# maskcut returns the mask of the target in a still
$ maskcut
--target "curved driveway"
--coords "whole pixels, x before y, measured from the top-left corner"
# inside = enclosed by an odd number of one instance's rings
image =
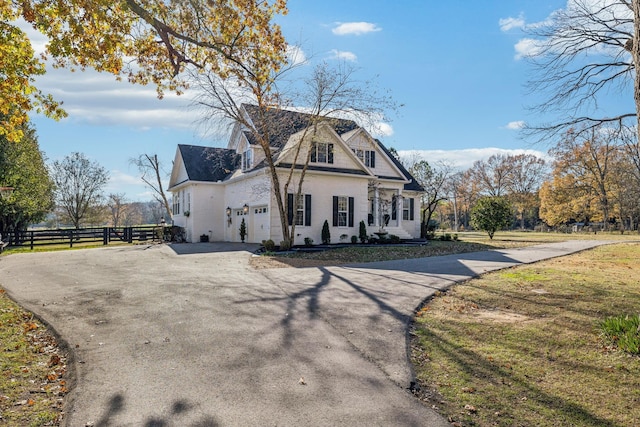
[[[435,291],[484,272],[571,253],[606,243],[597,241],[574,241],[526,248],[337,267],[318,268],[255,270],[248,267],[251,245],[198,244],[139,246],[13,255],[0,259],[0,283],[11,297],[49,322],[73,349],[76,382],[66,420],[69,426],[251,426],[344,425],[445,426],[449,424],[407,391],[412,375],[406,353],[406,328],[415,308]]]

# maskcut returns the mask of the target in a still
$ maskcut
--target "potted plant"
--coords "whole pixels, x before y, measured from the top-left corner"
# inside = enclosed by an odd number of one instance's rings
[[[328,220],[325,220],[322,229],[321,233],[321,237],[323,245],[329,245],[330,243],[331,238],[330,233],[328,222]]]
[[[245,220],[243,217],[240,225],[239,232],[241,239],[242,243],[244,243],[247,232]]]

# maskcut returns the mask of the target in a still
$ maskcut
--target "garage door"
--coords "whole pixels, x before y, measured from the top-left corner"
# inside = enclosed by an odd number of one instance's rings
[[[258,206],[256,207],[252,207],[250,213],[251,215],[249,235],[249,242],[255,243],[259,243],[270,238],[269,214],[267,206]]]

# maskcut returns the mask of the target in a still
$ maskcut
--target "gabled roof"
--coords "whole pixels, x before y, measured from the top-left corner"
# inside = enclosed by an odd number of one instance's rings
[[[180,151],[189,180],[194,181],[201,181],[214,182],[221,181],[228,177],[240,164],[240,157],[235,150],[219,148],[179,144],[178,147]]]
[[[259,107],[254,105],[243,104],[243,107],[257,130],[262,131],[265,126],[269,133],[270,146],[278,149],[283,147],[292,135],[299,132],[312,125],[312,121],[316,118],[313,115],[289,110],[271,108],[264,111],[264,126],[261,117]],[[321,120],[330,125],[339,136],[360,127],[353,120],[326,117]],[[256,144],[255,137],[251,132],[245,131],[245,135],[251,144]]]
[[[404,190],[413,191],[424,192],[425,190],[402,164],[378,139],[375,140],[378,145],[385,153],[398,169],[399,169],[406,179],[410,181],[410,182],[404,185]]]

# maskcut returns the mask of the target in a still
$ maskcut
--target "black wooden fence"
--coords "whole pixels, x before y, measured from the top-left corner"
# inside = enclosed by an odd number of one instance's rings
[[[107,245],[111,242],[123,242],[127,243],[168,240],[175,234],[172,226],[161,226],[148,225],[144,226],[120,227],[104,227],[73,229],[63,229],[31,230],[6,233],[2,235],[2,240],[12,246],[30,247],[32,249],[37,246],[60,245],[68,245],[72,247],[78,244],[90,243]]]

